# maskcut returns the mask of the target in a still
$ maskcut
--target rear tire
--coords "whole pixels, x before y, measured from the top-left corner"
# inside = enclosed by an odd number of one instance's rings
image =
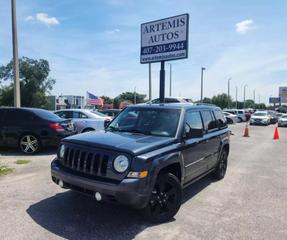
[[[228,153],[226,149],[223,149],[221,153],[219,161],[217,166],[214,172],[213,173],[214,178],[218,180],[220,180],[224,178],[226,173],[228,160]]]
[[[19,147],[21,151],[25,154],[33,154],[37,153],[40,149],[41,147],[41,143],[40,141],[35,135],[31,134],[26,134],[22,136],[19,141]]]
[[[177,177],[170,173],[166,173],[164,174],[160,174],[157,179],[156,183],[150,197],[150,199],[147,205],[143,210],[143,213],[146,219],[154,223],[162,223],[171,220],[178,211],[181,205],[182,197],[182,188],[180,183]]]

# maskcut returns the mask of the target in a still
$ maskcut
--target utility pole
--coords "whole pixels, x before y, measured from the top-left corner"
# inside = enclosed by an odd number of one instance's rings
[[[232,78],[229,78],[228,81],[228,109],[230,109],[230,82]]]
[[[136,104],[136,87],[134,87],[134,104]]]
[[[173,64],[169,63],[170,69],[170,84],[169,89],[170,87],[169,92],[169,96],[172,96],[172,65]]]
[[[152,86],[151,71],[151,63],[149,63],[149,100],[153,99],[152,98]]]
[[[201,104],[203,101],[203,71],[207,69],[204,67],[202,67],[201,70]]]
[[[254,107],[255,109],[256,102],[256,98],[255,100],[256,95],[255,97],[256,89],[253,90],[253,95]]]
[[[245,109],[245,107],[246,93],[246,91],[247,83],[246,85],[245,83],[244,88],[244,102],[243,103]]]
[[[19,73],[19,69],[18,50],[17,29],[16,14],[16,0],[11,0],[12,18],[12,34],[13,54],[13,62],[14,82],[14,105],[15,107],[19,107],[21,106],[20,95],[20,90]]]
[[[236,85],[236,109],[238,109],[238,87]]]

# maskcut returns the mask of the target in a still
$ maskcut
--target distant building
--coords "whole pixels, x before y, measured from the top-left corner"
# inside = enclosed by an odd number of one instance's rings
[[[66,95],[62,95],[58,97],[56,101],[56,109],[61,109],[78,108],[84,108],[85,106],[84,96]]]

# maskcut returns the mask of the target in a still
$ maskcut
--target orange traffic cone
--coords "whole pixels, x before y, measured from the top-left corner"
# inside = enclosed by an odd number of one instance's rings
[[[273,139],[275,140],[279,140],[279,134],[278,129],[276,126],[274,133]]]
[[[244,134],[243,137],[251,137],[249,135],[249,131],[248,124],[247,122],[244,130]]]

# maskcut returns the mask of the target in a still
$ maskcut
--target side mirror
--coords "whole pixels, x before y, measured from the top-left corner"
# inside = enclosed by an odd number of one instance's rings
[[[189,129],[189,132],[185,132],[183,139],[199,138],[202,138],[203,136],[203,129],[191,129],[193,128]]]
[[[190,132],[191,138],[202,138],[203,136],[203,129],[190,129]]]

